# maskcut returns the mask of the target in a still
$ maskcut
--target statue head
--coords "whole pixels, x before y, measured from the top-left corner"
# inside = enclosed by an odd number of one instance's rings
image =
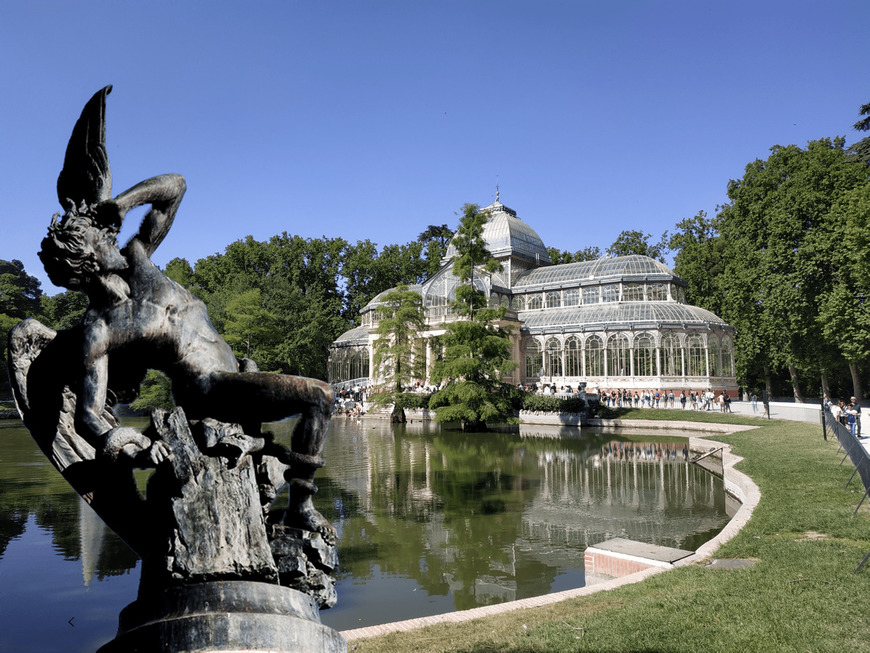
[[[95,283],[104,288],[108,285],[117,286],[117,282],[109,283],[113,273],[126,268],[127,264],[117,245],[118,228],[114,225],[104,226],[100,225],[91,211],[86,209],[81,211],[71,210],[66,212],[62,219],[58,220],[59,214],[55,214],[38,254],[52,283],[70,289],[88,291]]]

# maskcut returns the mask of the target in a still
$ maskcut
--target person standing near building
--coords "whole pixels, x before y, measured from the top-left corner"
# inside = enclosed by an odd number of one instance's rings
[[[855,409],[856,413],[856,433],[857,437],[861,438],[861,410],[860,405],[856,397],[852,396],[850,400]]]

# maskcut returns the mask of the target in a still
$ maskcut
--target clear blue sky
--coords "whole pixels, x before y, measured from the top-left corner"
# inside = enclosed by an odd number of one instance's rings
[[[252,1],[55,1],[3,2],[0,11],[0,85],[0,259],[20,259],[50,295],[58,290],[47,281],[36,254],[53,212],[60,210],[54,189],[71,129],[88,97],[107,83],[115,85],[107,107],[108,146],[116,194],[149,176],[175,171],[187,177],[188,191],[172,230],[153,258],[160,266],[178,255],[194,262],[249,234],[260,240],[283,231],[307,237],[369,238],[379,245],[410,242],[431,223],[454,226],[463,203],[490,204],[499,183],[502,200],[537,230],[546,245],[573,251],[589,245],[605,249],[626,228],[659,235],[682,219],[726,202],[727,180],[741,177],[747,162],[768,156],[770,147],[841,135],[851,144],[862,136],[851,128],[861,104],[870,101],[870,3],[866,0],[602,1]]]

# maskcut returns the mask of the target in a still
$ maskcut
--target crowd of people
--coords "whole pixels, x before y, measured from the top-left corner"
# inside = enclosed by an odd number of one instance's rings
[[[724,390],[717,394],[710,390],[688,391],[682,390],[678,392],[671,390],[636,390],[632,391],[624,390],[598,390],[600,402],[610,407],[654,408],[711,411],[718,410],[723,413],[731,413],[731,396]]]
[[[370,388],[366,386],[355,385],[351,388],[343,388],[335,392],[335,403],[334,416],[357,417],[366,414],[366,402],[370,395]]]
[[[829,411],[836,420],[849,429],[851,434],[859,439],[865,439],[869,436],[861,436],[861,409],[858,401],[855,396],[850,397],[849,403],[843,400],[833,401],[826,395],[823,403],[825,410]]]

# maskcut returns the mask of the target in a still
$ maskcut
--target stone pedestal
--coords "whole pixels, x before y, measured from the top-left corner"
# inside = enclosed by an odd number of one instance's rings
[[[159,596],[135,601],[121,612],[117,637],[99,649],[97,653],[205,653],[213,651],[266,651],[278,653],[347,653],[347,643],[338,632],[322,624],[316,602],[306,594],[283,586],[247,581],[217,581],[170,588]]]

